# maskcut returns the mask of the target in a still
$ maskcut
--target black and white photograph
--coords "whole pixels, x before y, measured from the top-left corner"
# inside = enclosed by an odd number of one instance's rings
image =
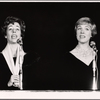
[[[24,92],[28,93],[32,92],[37,93],[42,91],[47,93],[51,92],[56,93],[54,92],[61,93],[72,92],[76,93],[78,92],[99,93],[100,91],[100,33],[100,2],[92,2],[94,1],[88,2],[82,2],[78,1],[68,2],[41,2],[43,1],[37,2],[26,2],[28,1],[22,2],[17,1],[15,2],[0,2],[0,92]]]

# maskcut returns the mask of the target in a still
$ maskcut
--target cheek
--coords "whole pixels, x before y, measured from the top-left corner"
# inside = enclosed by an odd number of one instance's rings
[[[76,31],[76,36],[78,39],[80,32],[79,31]]]
[[[7,37],[10,37],[11,35],[8,31],[6,34]]]
[[[18,37],[20,37],[21,36],[21,32],[18,32]]]
[[[79,34],[77,32],[76,37],[76,38],[79,42],[80,38],[79,40]]]
[[[89,39],[90,38],[92,37],[92,33],[90,31],[88,34]]]

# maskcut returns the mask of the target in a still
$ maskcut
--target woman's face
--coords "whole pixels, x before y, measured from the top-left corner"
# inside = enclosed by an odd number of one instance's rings
[[[76,35],[78,42],[83,43],[89,42],[89,41],[92,36],[91,31],[92,33],[90,25],[86,24],[81,24],[83,25],[78,25],[76,31]]]
[[[13,44],[16,43],[17,43],[17,41],[21,36],[21,28],[18,22],[14,22],[14,24],[12,24],[12,23],[7,26],[6,37],[8,42]]]

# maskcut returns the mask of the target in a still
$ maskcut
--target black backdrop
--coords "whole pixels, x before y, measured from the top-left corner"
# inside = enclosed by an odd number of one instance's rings
[[[98,50],[99,48],[99,34],[100,28],[99,30],[100,20],[100,4],[99,2],[95,3],[97,2],[0,2],[0,26],[2,25],[4,21],[7,16],[13,16],[18,17],[24,20],[26,24],[26,30],[24,40],[24,49],[26,52],[32,50],[38,53],[43,57],[59,57],[65,53],[65,52],[70,50],[74,48],[77,43],[77,41],[75,37],[74,27],[76,22],[80,17],[84,17],[85,16],[89,17],[96,23],[98,35],[93,38],[95,39],[93,39],[97,44]],[[5,40],[0,33],[0,50],[1,52],[5,45]]]
[[[51,89],[48,87],[48,83],[51,86],[53,80],[52,80],[54,76],[58,78],[60,78],[57,76],[58,75],[60,76],[60,71],[62,66],[59,65],[58,62],[60,58],[67,52],[72,49],[76,46],[77,42],[75,35],[74,27],[77,20],[82,17],[89,17],[94,21],[97,26],[97,32],[98,34],[92,39],[96,42],[98,50],[100,50],[99,37],[100,37],[99,33],[100,31],[99,27],[100,23],[100,4],[99,2],[95,3],[97,2],[0,2],[0,25],[1,27],[4,21],[7,16],[13,16],[18,17],[25,21],[26,25],[26,30],[25,34],[23,47],[24,47],[25,52],[32,51],[33,51],[37,52],[40,56],[42,60],[40,60],[40,62],[36,68],[26,68],[26,73],[27,73],[25,77],[27,79],[29,79],[29,84],[32,83],[33,87],[29,86],[32,87],[29,89]],[[2,35],[1,33],[0,36],[0,52],[5,47],[6,43],[6,41]],[[56,75],[56,73],[57,72],[59,73]],[[58,71],[55,70],[59,69]],[[33,75],[33,76],[31,75],[32,73]],[[36,78],[35,76],[36,74]],[[32,76],[32,80],[31,78]]]

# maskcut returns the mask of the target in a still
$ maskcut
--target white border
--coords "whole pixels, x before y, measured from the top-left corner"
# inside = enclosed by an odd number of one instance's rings
[[[100,92],[95,91],[91,92],[85,92],[79,91],[81,92],[78,91],[74,92],[68,91],[64,92],[54,91],[56,92],[49,91],[45,92],[47,91],[40,91],[42,92],[38,91],[40,92],[36,91],[1,91],[0,94],[0,99],[9,99],[7,98],[12,99],[100,99]]]
[[[21,91],[15,91],[11,90],[13,91],[0,91],[0,99],[100,99],[100,92],[98,91],[33,91],[35,90],[31,91],[27,91],[27,90],[25,91],[21,90],[23,91],[19,90]],[[50,0],[51,1],[43,0],[45,1],[39,0],[29,0],[31,1],[25,0],[21,0],[13,1],[15,0],[10,0],[6,1],[8,0],[2,0],[4,1],[0,1],[1,2],[80,2],[78,3],[83,2],[87,2],[85,3],[90,2],[96,2],[94,3],[100,2],[100,0],[94,1],[86,0],[84,1],[80,0],[82,1],[78,1],[72,0],[74,1],[67,0],[69,1],[65,0],[62,1],[58,0],[60,1],[56,0],[58,1]]]
[[[72,0],[61,0],[63,1],[59,0],[16,0],[18,1],[14,0],[2,0],[4,1],[0,0],[0,2],[80,2],[78,3],[82,2],[86,2],[86,3],[90,2],[94,2],[95,3],[100,2],[100,0],[95,1],[87,0],[82,0],[78,1]]]

